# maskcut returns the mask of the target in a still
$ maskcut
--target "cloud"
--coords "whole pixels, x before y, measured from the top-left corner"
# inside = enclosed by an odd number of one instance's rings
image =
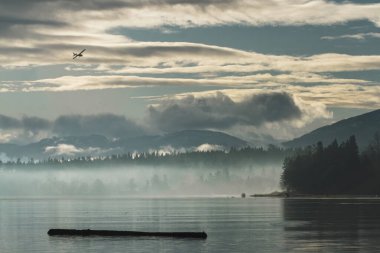
[[[338,78],[334,76],[334,72],[380,70],[380,56],[372,55],[321,54],[306,57],[302,56],[283,56],[267,55],[240,50],[190,43],[163,44],[159,43],[145,43],[140,45],[119,47],[115,54],[110,48],[110,53],[94,53],[93,57],[84,57],[89,60],[88,64],[68,67],[70,71],[76,71],[81,76],[68,76],[30,81],[0,81],[0,92],[61,91],[87,90],[158,86],[217,86],[243,88],[255,88],[269,86],[276,84],[296,86],[300,84],[312,86],[323,84],[327,86],[334,85],[355,85],[360,86],[374,83],[369,81],[361,79]],[[33,57],[38,61],[42,61],[40,56],[32,54],[14,61],[15,64],[25,63],[30,64],[34,60],[27,60],[26,57]],[[128,57],[124,57],[123,50],[127,53],[136,49],[138,47],[138,55],[147,53],[150,57],[134,57],[132,52]],[[11,57],[18,57],[11,54],[7,59],[6,54],[0,54],[0,59],[4,57],[3,62],[12,63]],[[98,63],[103,56],[105,61],[110,63],[91,64],[93,60]],[[160,53],[160,46],[165,49]],[[115,66],[111,61],[115,61]],[[190,52],[186,52],[190,48]]]
[[[173,25],[189,27],[194,26],[240,24],[257,26],[266,25],[301,25],[305,24],[322,25],[336,24],[356,20],[367,20],[376,24],[380,24],[379,15],[380,5],[376,3],[366,4],[343,2],[337,2],[321,0],[310,1],[306,0],[277,0],[273,1],[261,0],[204,0],[200,1],[186,0],[147,0],[143,1],[127,0],[111,0],[106,2],[98,0],[69,1],[55,0],[51,1],[41,0],[26,0],[16,1],[3,0],[2,5],[3,12],[16,15],[20,13],[28,17],[45,17],[46,19],[54,17],[69,20],[74,24],[80,24],[87,27],[92,20],[97,25],[91,29],[95,29],[121,26],[140,27],[156,27],[168,25]]]
[[[42,130],[46,130],[50,128],[51,126],[51,122],[48,121],[48,120],[37,117],[23,117],[21,121],[22,123],[23,128],[29,131],[36,132],[38,132]]]
[[[34,132],[47,129],[50,127],[50,122],[47,120],[41,118],[35,117],[29,117],[25,116],[21,118],[23,119],[18,119],[4,115],[0,115],[0,129],[4,130],[13,129],[22,129],[26,131],[30,131]]]
[[[323,84],[361,85],[369,82],[364,80],[337,78],[328,73],[348,71],[380,70],[380,55],[370,55],[324,54],[306,56],[268,55],[254,52],[197,43],[175,42],[138,42],[116,33],[120,27],[149,28],[161,29],[173,26],[180,28],[231,25],[261,26],[268,25],[324,25],[339,24],[356,20],[367,20],[380,26],[380,3],[367,4],[318,0],[313,1],[305,0],[231,0],[155,0],[111,0],[106,2],[98,0],[69,1],[57,0],[22,0],[18,1],[2,0],[0,12],[0,31],[4,32],[0,38],[0,67],[10,69],[23,69],[38,66],[59,65],[81,77],[63,76],[30,81],[0,81],[0,92],[31,91],[63,91],[120,88],[161,85],[206,85],[251,88],[289,84],[296,86],[301,83],[310,85]],[[71,58],[72,53],[83,48],[88,48],[84,57],[73,62]],[[376,37],[379,33],[362,33],[342,36],[360,38]],[[325,95],[321,94],[320,101],[324,102]]]
[[[185,148],[175,148],[170,145],[166,145],[168,146],[162,146],[157,149],[151,149],[150,148],[149,153],[155,153],[161,156],[164,156],[177,153],[184,153],[188,151],[190,151]]]
[[[149,153],[155,153],[161,156],[162,156],[179,153],[194,152],[203,152],[218,151],[222,151],[226,150],[226,147],[219,145],[205,143],[195,147],[185,148],[183,147],[179,148],[175,148],[169,145],[167,146],[162,146],[157,149],[151,149],[150,148]]]
[[[102,39],[97,36],[92,39],[97,39],[98,44],[85,44],[81,45],[69,38],[65,41],[61,41],[65,38],[58,38],[55,42],[52,37],[45,43],[39,39],[35,41],[29,41],[30,44],[22,44],[8,43],[0,44],[0,59],[8,59],[7,62],[2,63],[1,66],[11,68],[9,67],[40,65],[61,64],[75,64],[80,65],[87,64],[118,65],[133,67],[138,67],[165,66],[186,64],[202,60],[204,61],[208,60],[214,63],[220,58],[224,58],[231,61],[239,57],[254,56],[250,53],[245,51],[230,48],[214,46],[196,43],[176,42],[132,42],[126,39],[119,39],[121,36],[105,35]],[[85,57],[81,58],[76,61],[72,61],[71,54],[81,48],[86,48]],[[101,43],[104,38],[112,42]],[[192,60],[187,62],[186,57]]]
[[[47,146],[44,151],[45,153],[50,155],[53,156],[63,156],[61,155],[69,156],[86,155],[90,154],[94,156],[95,155],[99,154],[103,151],[99,148],[97,148],[91,147],[83,149],[84,148],[79,148],[73,145],[67,144],[59,144],[56,146]]]
[[[133,121],[120,115],[110,114],[82,115],[62,115],[53,120],[48,120],[37,117],[24,117],[20,119],[3,115],[0,115],[0,142],[7,142],[23,144],[37,141],[43,138],[70,136],[86,136],[94,134],[102,135],[112,139],[119,139],[159,133],[176,131],[186,129],[209,129],[222,130],[244,139],[254,136],[265,137],[272,136],[278,139],[289,139],[297,135],[299,130],[312,124],[317,127],[321,125],[313,122],[321,120],[325,123],[333,116],[326,108],[325,104],[320,102],[321,98],[314,94],[323,94],[325,100],[332,105],[338,101],[352,107],[352,102],[356,99],[368,106],[379,104],[380,88],[370,96],[373,91],[361,90],[362,96],[356,96],[350,93],[353,87],[343,86],[336,86],[331,90],[324,86],[308,87],[290,86],[287,92],[281,92],[281,86],[274,86],[273,89],[278,91],[259,89],[226,89],[219,92],[211,91],[179,94],[171,97],[156,97],[151,100],[153,104],[147,108],[146,119],[139,121]],[[71,147],[64,146],[58,147],[58,143],[47,151],[57,154],[81,152],[86,153],[86,150],[78,150],[82,147],[77,147],[77,151]],[[171,151],[164,146],[160,152],[164,153]],[[206,150],[207,145],[198,149]],[[332,92],[343,93],[338,96]],[[315,93],[311,89],[318,89]],[[100,155],[103,151],[97,151]]]
[[[96,90],[103,89],[126,88],[161,86],[219,86],[241,88],[253,87],[257,88],[266,86],[270,87],[274,84],[289,85],[305,84],[314,85],[312,86],[321,84],[326,85],[350,84],[363,85],[370,84],[371,82],[359,79],[339,78],[329,75],[300,72],[288,73],[273,74],[269,73],[249,74],[242,76],[237,73],[234,74],[209,76],[193,77],[182,78],[182,77],[147,77],[120,75],[84,76],[67,76],[49,79],[43,79],[35,81],[16,81],[8,82],[6,81],[0,82],[0,92],[19,92],[52,91],[57,92],[83,90]]]
[[[4,132],[0,133],[0,143],[7,143],[15,139],[15,138],[11,133],[7,133]],[[0,154],[1,155],[1,152]],[[1,160],[1,157],[0,158]]]
[[[44,44],[18,45],[11,42],[0,46],[0,65],[4,68],[13,68],[40,65],[69,64],[66,69],[107,74],[107,75],[124,74],[139,74],[194,73],[246,73],[258,71],[284,71],[296,73],[313,73],[370,70],[380,69],[380,55],[354,55],[327,53],[309,56],[296,56],[261,54],[256,52],[240,50],[226,47],[213,46],[197,43],[175,42],[125,42],[121,45],[81,45],[64,42]],[[72,53],[83,47],[88,48],[84,57],[74,62],[71,58]]]
[[[146,119],[139,121],[134,121],[123,116],[112,114],[80,115],[62,115],[53,120],[48,120],[37,117],[24,117],[20,119],[3,115],[0,115],[0,142],[27,143],[54,136],[86,136],[94,134],[102,135],[112,139],[129,138],[154,133],[171,132],[186,129],[213,129],[233,132],[240,128],[249,133],[255,130],[257,134],[271,135],[268,129],[277,129],[276,132],[284,131],[285,126],[289,129],[299,129],[311,123],[317,119],[329,119],[332,115],[327,110],[324,104],[317,101],[311,102],[305,100],[297,95],[284,92],[267,91],[263,92],[258,89],[226,89],[218,92],[212,91],[183,94],[179,94],[173,97],[157,97],[152,100],[155,104],[150,105],[147,109]],[[57,153],[63,150],[76,151],[72,147],[62,146],[51,150]],[[291,131],[286,131],[287,136]],[[244,131],[238,131],[241,135]]]
[[[284,92],[292,95],[304,103],[309,104],[311,109],[315,110],[318,108],[323,111],[325,110],[326,106],[331,107],[360,108],[369,108],[378,109],[380,106],[380,85],[376,83],[370,84],[363,84],[359,85],[355,84],[333,84],[327,85],[319,84],[306,86],[301,84],[297,85],[285,85],[281,83],[265,83],[256,85],[252,88],[245,88],[235,89],[231,88],[227,89],[220,89],[219,92],[227,95],[234,100],[240,100],[247,96],[253,95],[264,92]],[[198,97],[213,96],[216,92],[212,90],[211,91],[182,93],[175,95],[177,99],[190,95]],[[148,98],[153,102],[168,99],[168,95],[159,97]]]
[[[49,120],[37,117],[23,117],[20,119],[3,115],[0,115],[0,129],[1,133],[0,138],[0,142],[8,142],[25,143],[33,141],[37,141],[41,139],[58,135],[59,136],[85,136],[94,134],[103,135],[109,138],[124,138],[138,136],[146,134],[144,126],[130,119],[125,118],[124,116],[112,114],[97,114],[95,115],[64,115],[60,116],[54,120]]]
[[[358,108],[369,108],[378,109],[380,105],[380,86],[376,84],[361,85],[361,86],[350,84],[342,84],[338,85],[319,85],[311,87],[297,86],[288,86],[287,89],[294,94],[301,98],[305,101],[312,101],[321,103],[327,106],[335,107]]]
[[[18,120],[14,118],[3,115],[0,115],[0,128],[3,129],[12,129],[21,127],[21,122]]]
[[[159,126],[163,129],[176,130],[188,127],[212,129],[225,131],[233,135],[256,143],[260,143],[264,144],[273,143],[277,140],[283,140],[293,138],[301,133],[305,133],[323,125],[331,123],[333,115],[327,108],[325,104],[312,98],[305,100],[302,97],[302,92],[294,92],[290,89],[282,92],[276,91],[271,92],[258,89],[227,89],[216,91],[193,92],[180,94],[173,96],[167,96],[152,99],[152,108],[156,110],[150,115],[150,119],[155,121],[150,124]],[[230,106],[223,112],[224,107],[208,101],[214,101],[216,97],[224,98],[230,104],[234,103],[240,106]],[[262,102],[262,100],[278,100],[274,103],[268,102]],[[271,110],[274,114],[264,114]],[[300,87],[306,90],[311,87]],[[279,85],[276,90],[282,90]],[[243,110],[237,111],[240,108],[246,108]],[[267,109],[261,109],[266,105]],[[171,114],[170,110],[176,112]],[[228,122],[223,125],[224,120]],[[334,95],[334,99],[339,96]],[[252,106],[243,106],[253,104]],[[214,105],[209,109],[210,105]]]
[[[314,1],[302,0],[278,0],[274,1],[260,0],[242,0],[222,1],[210,0],[200,1],[180,0],[176,1],[172,0],[141,1],[129,0],[111,0],[106,2],[97,0],[71,1],[54,0],[6,1],[2,2],[0,25],[6,26],[2,30],[10,30],[14,34],[0,37],[0,62],[3,67],[11,67],[58,64],[71,64],[71,52],[87,47],[86,57],[77,61],[78,64],[120,64],[127,68],[140,67],[153,67],[163,63],[173,67],[176,62],[188,59],[196,64],[201,61],[201,66],[213,65],[222,59],[226,58],[220,65],[237,63],[243,65],[248,61],[252,67],[259,67],[263,60],[263,55],[225,48],[192,43],[172,42],[174,43],[154,42],[139,43],[123,36],[111,33],[113,29],[127,26],[132,27],[158,27],[172,25],[183,27],[196,26],[214,26],[238,24],[255,26],[268,25],[300,25],[311,24],[328,25],[364,19],[380,24],[380,4],[357,4],[345,2],[341,3],[319,0]],[[285,56],[271,56],[264,60],[261,68],[265,68],[267,62],[272,63],[279,59],[286,60]],[[310,59],[305,58],[299,63],[303,64]],[[288,59],[296,61],[301,59],[291,57]]]
[[[68,76],[52,79],[47,79],[29,82],[18,82],[14,85],[7,85],[8,91],[57,91],[55,92],[64,91],[87,90],[122,88],[130,88],[142,86],[167,86],[198,85],[196,86],[205,85],[230,85],[232,81],[198,79],[186,78],[171,78],[128,76],[119,75],[117,76],[82,76],[76,77],[72,76]]]
[[[368,38],[374,38],[379,39],[380,37],[380,33],[372,32],[367,32],[369,33],[364,33],[348,34],[333,36],[325,36],[321,37],[321,39],[326,40],[332,40],[347,39],[364,40]]]
[[[188,95],[178,99],[174,98],[160,101],[159,104],[153,105],[149,107],[149,118],[154,125],[165,131],[170,131],[186,129],[227,129],[237,125],[251,125],[258,126],[268,122],[284,121],[296,119],[301,117],[301,111],[289,94],[283,93],[265,93],[247,97],[240,101],[234,101],[228,96],[222,93],[216,93],[215,95],[206,97],[196,97],[192,95]]]
[[[141,126],[131,120],[119,115],[111,114],[101,114],[97,115],[69,115],[61,116],[56,119],[53,124],[53,132],[57,134],[65,136],[72,135],[76,136],[93,134],[97,134],[115,138],[127,137],[143,135],[144,131]]]
[[[26,18],[11,16],[3,16],[1,17],[0,18],[0,35],[4,37],[15,39],[20,39],[24,35],[29,34],[33,34],[30,32],[25,33],[18,31],[20,30],[27,31],[27,27],[31,28],[32,27],[38,26],[43,27],[48,27],[63,28],[66,24],[63,22],[52,20],[24,19]]]
[[[210,144],[207,143],[203,144],[195,148],[195,151],[199,152],[203,152],[218,151],[224,151],[225,149],[225,147],[218,145]]]
[[[45,153],[48,153],[56,155],[75,155],[75,154],[83,152],[83,149],[78,148],[73,145],[64,144],[60,144],[56,146],[49,146],[45,148]]]

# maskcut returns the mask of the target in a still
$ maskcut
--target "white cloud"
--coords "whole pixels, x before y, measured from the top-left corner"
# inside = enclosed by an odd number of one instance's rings
[[[313,73],[347,71],[380,70],[380,55],[352,55],[331,53],[308,56],[295,56],[262,54],[254,52],[195,43],[175,42],[130,42],[119,46],[110,46],[106,44],[102,46],[86,46],[87,50],[84,57],[73,62],[71,58],[72,52],[82,48],[82,46],[66,44],[55,44],[35,45],[30,48],[23,48],[6,45],[0,48],[0,58],[1,66],[5,68],[12,68],[23,66],[62,64],[69,64],[66,70],[91,71],[107,74],[142,74],[189,73],[206,73],[231,72],[246,73],[258,71],[284,71],[296,73]]]
[[[200,152],[219,151],[224,151],[226,148],[220,145],[217,145],[205,143],[196,147],[186,148],[180,147],[182,148],[175,148],[170,145],[166,146],[163,146],[157,149],[151,149],[150,148],[149,153],[156,153],[161,156],[163,156],[177,153],[194,152]]]
[[[5,143],[9,142],[17,137],[11,133],[7,132],[3,132],[1,133],[0,134],[0,143]]]
[[[19,11],[24,19],[35,19],[35,14],[43,14],[44,20],[54,20],[58,17],[63,21],[69,23],[72,27],[89,29],[93,31],[105,30],[110,27],[124,26],[135,27],[157,27],[167,25],[172,25],[188,27],[193,26],[240,24],[259,26],[264,25],[301,25],[305,24],[322,25],[336,24],[356,20],[367,20],[379,25],[380,21],[379,15],[380,9],[380,3],[363,4],[346,2],[339,3],[323,0],[271,0],[235,0],[227,1],[203,0],[199,1],[187,0],[142,1],[128,0],[111,0],[106,2],[95,0],[85,0],[80,2],[54,1],[25,1],[25,6],[18,4],[16,9],[9,1],[3,8],[14,15]],[[47,29],[50,22],[40,22],[34,22],[36,26],[41,26]],[[20,11],[20,9],[27,9],[28,11]]]
[[[151,149],[147,152],[152,153],[156,153],[161,156],[170,155],[170,154],[179,153],[184,153],[188,151],[184,148],[175,148],[170,145],[166,145],[168,146],[162,146],[157,149]]]
[[[90,147],[85,149],[79,148],[73,145],[60,143],[56,146],[49,146],[45,147],[45,153],[55,156],[59,156],[64,155],[69,156],[73,156],[81,154],[90,154],[94,155],[98,154],[101,150],[98,148]]]
[[[45,153],[48,153],[56,155],[74,155],[78,153],[82,153],[83,151],[83,149],[78,148],[73,145],[65,144],[60,144],[56,146],[49,146],[45,148]]]
[[[42,90],[62,91],[66,90],[97,89],[158,85],[187,85],[191,84],[216,85],[241,85],[266,82],[295,83],[366,83],[366,80],[354,79],[336,78],[330,75],[324,75],[323,72],[357,71],[380,69],[380,56],[354,56],[339,54],[325,54],[306,57],[298,57],[266,55],[224,48],[210,48],[204,45],[200,45],[200,49],[195,50],[191,57],[192,61],[178,61],[178,57],[185,59],[189,56],[187,50],[176,50],[174,45],[173,51],[169,50],[161,58],[149,57],[140,59],[140,67],[129,67],[125,65],[120,69],[113,69],[112,65],[86,65],[70,68],[70,70],[88,71],[92,70],[96,71],[98,75],[69,76],[25,82],[1,82],[0,86],[4,91],[21,90],[25,91]],[[165,74],[169,73],[178,74],[213,74],[215,77],[204,76],[208,78],[177,78],[141,77],[135,74]],[[269,73],[251,74],[258,71],[279,71],[284,73],[275,75]],[[226,73],[225,77],[218,77],[218,73]],[[210,50],[209,55],[205,55],[203,51]],[[185,66],[191,62],[196,66]],[[237,75],[245,72],[244,76]],[[156,54],[155,50],[149,54]],[[165,60],[165,67],[161,65]],[[193,44],[192,49],[198,46]]]
[[[269,91],[286,92],[293,95],[297,98],[299,98],[308,103],[316,103],[322,106],[357,108],[372,108],[376,109],[380,107],[380,85],[375,84],[371,85],[340,84],[334,85],[318,85],[310,86],[292,85],[272,84],[268,84],[258,85],[254,88],[238,89],[224,89],[217,91],[227,95],[234,100],[240,100],[250,95]],[[191,95],[198,97],[201,96],[210,96],[214,95],[215,91],[206,91],[204,92],[193,92],[178,94],[175,96],[179,98]],[[151,98],[152,102],[168,98],[165,96],[159,97]],[[311,107],[317,106],[316,104]]]
[[[151,42],[139,43],[121,35],[109,34],[112,29],[125,26],[134,27],[158,27],[167,25],[186,26],[210,26],[235,24],[252,25],[290,25],[321,24],[326,25],[366,19],[380,25],[380,4],[365,4],[341,3],[319,0],[277,0],[269,1],[265,0],[199,1],[171,0],[157,1],[141,1],[111,0],[106,3],[97,0],[71,1],[29,1],[4,2],[0,14],[4,14],[4,26],[5,35],[0,37],[0,61],[2,67],[13,68],[23,66],[61,64],[72,64],[71,53],[84,48],[88,49],[84,58],[76,61],[74,65],[79,67],[83,64],[95,64],[105,66],[119,64],[124,72],[134,73],[154,71],[158,73],[168,71],[178,72],[195,71],[199,68],[202,73],[208,68],[210,72],[234,70],[245,69],[246,72],[271,69],[298,72],[342,71],[364,69],[379,69],[379,57],[362,56],[358,57],[331,54],[309,57],[271,56],[227,48],[190,43],[181,43]],[[179,64],[194,63],[194,68],[185,68]],[[156,68],[162,64],[170,68]]]
[[[225,149],[225,147],[218,145],[211,144],[205,143],[201,145],[199,145],[199,146],[195,148],[195,151],[199,152],[203,152],[218,151],[224,151]]]
[[[25,91],[67,91],[163,85],[209,85],[236,88],[247,88],[264,91],[286,91],[309,103],[314,102],[334,106],[370,107],[374,108],[380,106],[378,85],[365,80],[338,78],[324,72],[380,70],[380,55],[351,55],[334,53],[304,56],[272,55],[196,43],[174,42],[138,42],[124,36],[112,34],[119,27],[171,29],[167,26],[189,27],[231,25],[235,24],[251,26],[276,25],[324,25],[339,24],[356,20],[367,20],[380,26],[380,3],[363,4],[320,0],[231,0],[197,0],[159,0],[155,1],[113,0],[107,1],[91,0],[75,1],[7,0],[2,2],[0,13],[3,21],[0,25],[0,66],[4,68],[25,68],[60,64],[82,76],[68,76],[30,81],[0,81],[0,92]],[[359,33],[339,36],[324,37],[321,39],[351,38],[358,39],[379,37],[379,33]],[[86,56],[73,62],[71,58],[72,52],[87,47]],[[164,74],[177,74],[176,78],[161,77]],[[299,86],[300,83],[309,83],[310,87]],[[190,78],[183,78],[187,74],[195,74]],[[154,77],[141,77],[146,74],[155,75]]]
[[[321,37],[321,39],[326,40],[330,40],[347,39],[364,40],[368,38],[380,38],[380,33],[370,32],[366,33],[364,33],[348,34],[333,36],[325,36]]]

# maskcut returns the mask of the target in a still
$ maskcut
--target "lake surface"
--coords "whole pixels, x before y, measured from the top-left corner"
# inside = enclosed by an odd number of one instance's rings
[[[15,252],[380,252],[380,199],[322,199],[228,198],[122,199],[115,198],[83,199],[6,199],[0,201],[0,253]],[[46,234],[49,228],[103,229],[157,231],[205,231],[209,234],[207,240],[187,239],[141,238],[65,237],[50,237]]]

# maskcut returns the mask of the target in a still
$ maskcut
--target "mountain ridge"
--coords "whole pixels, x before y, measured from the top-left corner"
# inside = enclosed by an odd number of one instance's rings
[[[345,141],[347,139],[352,135],[355,135],[359,148],[363,149],[370,143],[373,137],[376,132],[380,132],[380,109],[373,111],[356,116],[341,120],[332,124],[321,127],[299,137],[289,141],[283,142],[284,147],[290,147],[294,148],[299,147],[303,147],[314,144],[319,141],[322,141],[323,144],[329,144],[335,139],[339,142]]]
[[[195,148],[203,144],[207,144],[220,146],[226,149],[233,147],[237,148],[247,146],[248,142],[228,134],[221,132],[206,130],[182,130],[184,131],[175,132],[162,135],[147,135],[136,137],[112,140],[102,135],[70,136],[45,138],[38,141],[24,145],[5,143],[0,144],[0,153],[4,153],[9,157],[31,157],[39,159],[44,159],[50,156],[65,155],[93,155],[89,153],[96,151],[95,155],[103,154],[108,155],[118,153],[135,152],[133,151],[144,152],[160,149],[162,147],[170,146],[175,149],[183,148],[186,149]],[[61,153],[66,150],[67,154]]]

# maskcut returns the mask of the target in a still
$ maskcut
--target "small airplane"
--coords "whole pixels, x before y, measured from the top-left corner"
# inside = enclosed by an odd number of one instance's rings
[[[87,49],[83,49],[80,53],[73,53],[73,59],[76,59],[77,57],[81,57],[84,55],[82,53]]]

